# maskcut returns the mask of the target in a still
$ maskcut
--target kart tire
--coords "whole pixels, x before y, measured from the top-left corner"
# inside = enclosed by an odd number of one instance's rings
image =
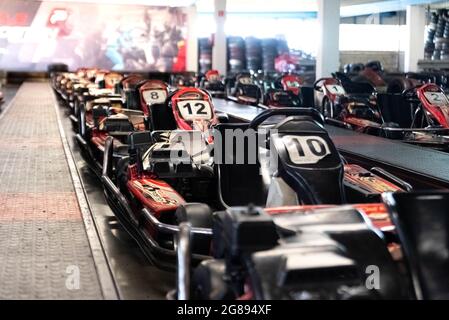
[[[402,137],[402,133],[400,132],[393,132],[381,131],[381,135],[386,138],[391,139],[401,139]],[[383,124],[382,124],[381,128],[387,128],[385,127],[394,128],[400,128],[399,124],[398,124],[394,122],[387,122]]]
[[[198,267],[194,269],[192,281],[192,295],[193,299],[202,300],[232,300],[236,298],[233,293],[233,292],[228,289],[228,284],[225,279],[226,269],[225,260],[209,259],[201,262]]]
[[[85,107],[84,105],[80,105],[78,115],[78,123],[79,127],[78,128],[78,132],[84,139],[85,137],[86,131],[85,112]]]
[[[78,112],[79,107],[79,103],[76,99],[74,102],[73,115],[78,119],[78,123],[71,123],[73,124],[73,128],[75,132],[75,133],[79,133],[79,127],[80,129],[79,122],[79,110]]]
[[[115,173],[116,180],[116,184],[118,187],[122,192],[127,190],[126,186],[128,181],[128,173],[129,157],[124,157],[118,161],[116,168],[116,175]]]
[[[333,108],[332,104],[327,97],[324,97],[322,103],[321,112],[325,118],[333,118],[333,112],[332,108]]]
[[[181,206],[176,210],[175,215],[176,223],[179,224],[183,222],[189,222],[193,228],[212,228],[212,210],[208,205],[200,203],[189,203]],[[210,236],[204,235],[193,235],[191,240],[192,242],[192,252],[197,254],[208,255],[210,254]]]

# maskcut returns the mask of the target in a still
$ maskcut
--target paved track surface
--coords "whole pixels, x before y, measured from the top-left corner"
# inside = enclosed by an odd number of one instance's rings
[[[86,232],[59,131],[52,91],[47,83],[25,83],[19,89],[10,106],[5,108],[0,117],[0,283],[0,299],[103,299],[104,296]],[[79,285],[76,277],[79,270]]]

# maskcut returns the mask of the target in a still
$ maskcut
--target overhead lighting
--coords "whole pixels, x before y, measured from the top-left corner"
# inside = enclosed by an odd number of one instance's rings
[[[156,6],[182,7],[192,6],[197,0],[45,0],[45,2],[66,2],[73,3],[90,3],[108,5],[135,5]]]

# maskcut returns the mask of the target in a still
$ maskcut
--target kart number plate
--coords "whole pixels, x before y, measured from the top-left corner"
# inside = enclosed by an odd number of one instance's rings
[[[287,135],[282,137],[282,140],[286,148],[291,162],[296,165],[315,164],[328,155],[331,154],[330,149],[326,141],[322,138],[318,136],[295,136]]]
[[[331,94],[339,95],[343,95],[346,94],[346,93],[343,87],[339,85],[326,85],[326,87]]]
[[[146,103],[150,105],[164,103],[167,97],[167,93],[163,90],[145,90],[147,91],[143,91],[143,97]]]
[[[248,77],[243,78],[239,79],[239,83],[246,85],[252,84],[252,79]]]
[[[186,100],[184,101],[179,101],[177,104],[180,114],[183,119],[188,121],[199,120],[208,120],[212,119],[212,111],[210,103],[208,101],[196,100]]]
[[[292,88],[299,88],[300,86],[299,82],[295,81],[288,81],[286,82],[287,86],[287,87]]]
[[[424,92],[424,94],[426,98],[432,105],[441,106],[448,106],[449,104],[449,102],[445,94],[441,92]]]

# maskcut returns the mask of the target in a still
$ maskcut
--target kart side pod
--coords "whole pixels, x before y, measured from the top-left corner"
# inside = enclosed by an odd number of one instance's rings
[[[191,291],[193,298],[206,299],[233,299],[245,297],[259,300],[264,299],[359,299],[404,298],[396,267],[380,234],[372,228],[363,214],[351,207],[318,210],[307,214],[302,213],[285,216],[270,216],[260,208],[249,206],[247,207],[233,207],[214,214],[214,219],[212,240],[213,246],[213,259],[205,260],[194,270],[191,282]],[[380,271],[378,286],[372,288],[367,286],[368,269],[377,265]],[[178,243],[178,250],[182,248]]]

